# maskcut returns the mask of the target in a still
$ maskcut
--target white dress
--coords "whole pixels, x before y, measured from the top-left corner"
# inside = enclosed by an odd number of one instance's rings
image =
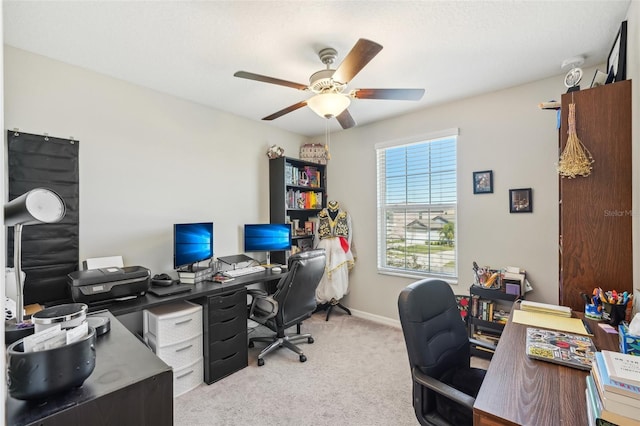
[[[317,304],[321,304],[333,301],[337,302],[348,292],[349,278],[349,270],[354,266],[354,258],[351,246],[352,242],[351,219],[348,213],[340,210],[324,209],[319,213],[318,235],[316,248],[324,248],[326,253],[326,261],[325,272],[316,291]]]

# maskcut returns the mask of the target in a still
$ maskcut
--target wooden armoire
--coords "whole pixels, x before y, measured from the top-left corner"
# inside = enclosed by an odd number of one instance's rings
[[[576,129],[578,137],[590,152],[594,160],[592,172],[588,177],[559,178],[560,214],[559,300],[561,305],[569,306],[574,310],[584,313],[584,302],[579,293],[583,292],[591,295],[594,288],[599,287],[606,291],[611,290],[632,292],[633,267],[632,258],[632,212],[631,81],[627,80],[562,95],[560,142],[560,154],[564,148],[568,138],[568,119],[569,103],[575,103]]]

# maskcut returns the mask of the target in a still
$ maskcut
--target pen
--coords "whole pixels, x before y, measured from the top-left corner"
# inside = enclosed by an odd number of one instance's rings
[[[593,335],[593,334],[590,327],[589,326],[586,320],[583,319],[582,321],[586,331],[589,335]]]

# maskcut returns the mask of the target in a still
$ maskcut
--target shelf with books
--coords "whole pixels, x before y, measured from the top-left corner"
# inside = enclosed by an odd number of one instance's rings
[[[489,289],[474,285],[470,287],[471,306],[468,325],[470,338],[477,338],[478,332],[492,333],[498,340],[509,317],[511,306],[518,297],[515,295],[503,292],[498,289]],[[492,354],[472,344],[471,349],[471,354],[483,357],[491,357]]]
[[[327,206],[326,165],[288,157],[281,157],[269,160],[269,187],[270,223],[292,223],[297,224],[294,234],[292,254],[296,249],[305,249],[309,242],[313,243],[313,219],[318,217],[318,213]],[[272,252],[272,260],[278,263],[285,264],[287,260],[287,252]]]

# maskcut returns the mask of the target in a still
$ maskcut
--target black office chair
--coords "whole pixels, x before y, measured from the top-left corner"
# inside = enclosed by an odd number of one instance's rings
[[[398,301],[399,315],[407,349],[413,382],[413,405],[416,416],[421,425],[473,425],[472,407],[485,375],[485,370],[470,367],[470,342],[464,322],[461,317],[453,291],[446,282],[434,279],[424,279],[410,285],[401,291]],[[474,344],[490,349],[496,349],[492,345],[474,340]]]
[[[326,257],[324,249],[301,252],[290,257],[288,263],[288,274],[280,280],[274,293],[269,295],[265,290],[251,289],[247,292],[252,298],[249,314],[249,318],[273,330],[276,334],[271,337],[254,337],[249,339],[249,347],[253,347],[255,342],[265,342],[270,344],[258,354],[258,366],[264,365],[264,356],[279,348],[284,347],[298,353],[300,362],[305,362],[307,359],[302,350],[293,343],[305,340],[309,343],[315,342],[310,334],[301,334],[300,326],[302,321],[310,317],[316,308],[316,302],[315,293],[325,269]],[[298,333],[290,335],[285,334],[285,330],[295,325]]]

